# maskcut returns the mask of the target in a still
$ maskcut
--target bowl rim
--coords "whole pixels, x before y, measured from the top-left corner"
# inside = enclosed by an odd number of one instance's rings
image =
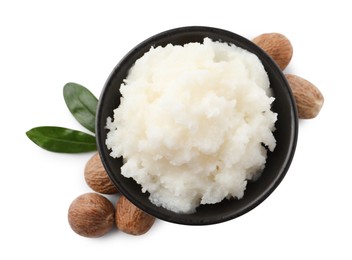
[[[292,92],[286,79],[283,73],[276,63],[268,54],[255,44],[242,36],[230,31],[218,28],[205,26],[185,26],[164,31],[156,34],[144,40],[131,49],[116,65],[111,72],[105,83],[100,95],[98,102],[96,120],[96,137],[97,147],[104,167],[110,178],[114,184],[124,196],[139,208],[149,214],[155,217],[172,223],[190,225],[205,225],[221,223],[241,216],[252,210],[264,201],[279,185],[285,176],[290,166],[293,159],[297,144],[298,136],[298,116],[297,109]],[[184,214],[178,214],[175,216],[171,216],[147,206],[131,195],[131,193],[117,182],[113,176],[111,167],[106,161],[102,150],[106,149],[105,140],[107,138],[102,139],[103,132],[100,125],[101,117],[102,104],[105,97],[106,89],[108,89],[111,82],[121,66],[132,56],[137,53],[145,46],[155,46],[154,42],[166,37],[184,32],[211,33],[215,33],[221,35],[226,35],[232,38],[242,41],[245,46],[249,45],[259,53],[261,62],[264,60],[278,72],[276,76],[280,77],[280,80],[284,82],[289,95],[292,109],[291,113],[293,121],[292,120],[289,155],[287,154],[282,172],[276,180],[255,200],[241,211],[226,217],[214,219],[205,219],[201,221],[194,221],[183,218]]]

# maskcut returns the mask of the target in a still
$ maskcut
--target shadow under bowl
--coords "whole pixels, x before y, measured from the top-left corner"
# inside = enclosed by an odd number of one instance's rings
[[[98,105],[96,123],[96,134],[98,149],[104,166],[112,181],[123,195],[142,210],[160,219],[170,222],[189,225],[205,225],[218,223],[230,220],[245,214],[260,204],[273,192],[280,183],[288,170],[294,155],[298,134],[298,120],[296,106],[293,96],[284,75],[274,61],[259,47],[247,39],[232,32],[216,28],[197,26],[192,26],[173,29],[160,33],[145,40],[134,48],[119,62],[110,75],[102,91]],[[218,41],[232,43],[253,53],[260,59],[268,75],[275,99],[271,110],[278,113],[278,118],[275,125],[276,129],[274,133],[277,143],[274,152],[269,152],[264,170],[261,177],[257,181],[248,183],[243,198],[239,200],[235,199],[224,199],[221,203],[200,205],[194,214],[179,214],[153,204],[148,199],[150,193],[142,193],[141,186],[132,179],[122,176],[120,169],[123,164],[123,158],[112,158],[105,144],[107,136],[106,121],[108,117],[113,117],[113,110],[119,106],[121,95],[119,91],[120,85],[127,76],[129,70],[139,58],[153,46],[165,46],[170,43],[174,45],[183,45],[190,42],[202,42],[205,37]]]

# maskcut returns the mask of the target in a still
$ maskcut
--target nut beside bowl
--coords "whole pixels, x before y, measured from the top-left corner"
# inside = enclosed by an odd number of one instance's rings
[[[241,216],[256,207],[268,197],[282,181],[292,161],[296,146],[298,133],[298,122],[296,106],[293,96],[284,75],[274,61],[261,49],[250,41],[234,33],[220,29],[208,27],[193,26],[173,29],[156,35],[144,41],[130,51],[113,70],[106,83],[100,97],[97,111],[96,134],[98,149],[105,168],[111,179],[121,193],[142,210],[160,219],[175,223],[191,225],[203,225],[219,223]],[[225,199],[219,203],[202,205],[198,207],[196,212],[191,214],[179,214],[153,204],[148,200],[149,194],[141,192],[141,187],[133,179],[122,176],[119,170],[123,164],[123,158],[115,159],[111,157],[105,143],[108,131],[105,127],[107,118],[113,116],[113,110],[119,106],[121,94],[118,89],[134,63],[138,59],[153,46],[165,46],[170,43],[176,45],[181,45],[191,42],[202,42],[205,37],[211,38],[212,40],[230,43],[245,49],[257,55],[268,74],[275,99],[271,110],[278,113],[278,119],[275,125],[276,129],[274,133],[277,143],[275,150],[268,153],[266,165],[261,177],[257,181],[248,183],[243,198],[239,200],[235,199]]]

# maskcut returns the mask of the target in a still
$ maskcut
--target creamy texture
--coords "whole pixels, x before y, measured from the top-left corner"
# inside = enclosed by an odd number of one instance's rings
[[[276,144],[273,134],[277,114],[271,111],[271,103],[275,100],[272,96],[267,74],[257,56],[241,48],[226,43],[214,42],[206,37],[203,43],[190,43],[183,46],[174,46],[170,44],[164,47],[152,48],[134,64],[120,89],[122,96],[120,106],[114,110],[114,117],[107,120],[108,135],[106,143],[111,152],[111,156],[115,158],[123,156],[124,162],[121,172],[123,176],[132,178],[142,186],[142,191],[150,193],[150,199],[152,203],[180,213],[193,213],[200,204],[217,203],[226,198],[243,198],[247,180],[258,178],[265,166],[267,150],[273,151]]]

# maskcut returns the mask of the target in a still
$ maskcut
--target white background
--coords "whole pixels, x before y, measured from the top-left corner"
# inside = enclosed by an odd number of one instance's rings
[[[306,1],[302,4],[295,1],[183,1],[72,1],[6,1],[0,0],[0,49],[1,127],[0,232],[0,259],[142,259],[178,259],[194,257],[200,259],[351,259],[352,221],[351,206],[352,192],[351,151],[351,127],[347,123],[351,118],[351,30],[352,18],[346,1]],[[98,96],[111,70],[130,49],[146,38],[165,30],[187,25],[202,25],[223,28],[250,38],[265,32],[281,32],[293,42],[294,56],[286,71],[302,76],[317,85],[325,96],[325,104],[319,116],[313,120],[300,121],[299,141],[293,163],[282,183],[268,199],[252,211],[237,219],[217,225],[192,227],[157,221],[149,233],[138,237],[127,235],[116,230],[101,238],[91,239],[78,236],[70,229],[67,219],[67,210],[72,200],[80,194],[90,191],[83,178],[83,168],[92,154],[67,155],[48,152],[36,146],[26,137],[25,132],[34,127],[44,125],[58,125],[85,131],[74,119],[66,107],[62,94],[64,84],[71,81],[82,84]],[[110,195],[112,201],[117,199]]]

